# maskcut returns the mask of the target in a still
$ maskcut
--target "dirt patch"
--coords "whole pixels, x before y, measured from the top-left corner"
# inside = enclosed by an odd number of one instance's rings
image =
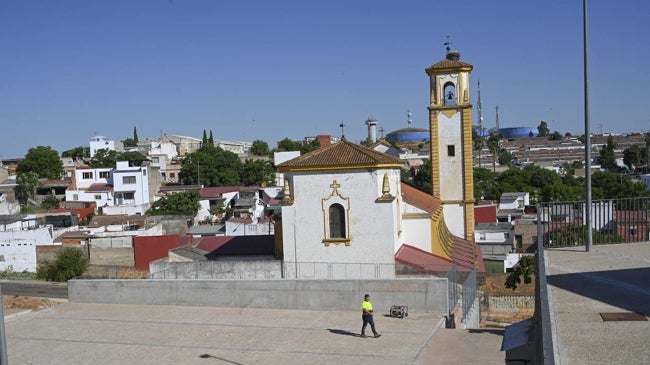
[[[55,306],[58,302],[51,299],[39,297],[13,296],[2,296],[3,305],[3,309],[5,309],[5,315],[8,310],[10,312],[14,310],[29,310],[38,311],[47,308]]]

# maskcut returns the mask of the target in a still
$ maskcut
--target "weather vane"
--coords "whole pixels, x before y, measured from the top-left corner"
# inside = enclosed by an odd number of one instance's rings
[[[345,140],[344,131],[345,123],[344,125],[343,121],[341,121],[340,125],[342,136],[341,138],[344,140]]]

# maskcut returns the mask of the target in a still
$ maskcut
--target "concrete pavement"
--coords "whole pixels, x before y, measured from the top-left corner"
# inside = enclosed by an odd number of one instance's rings
[[[412,313],[405,319],[392,318],[376,313],[377,328],[383,335],[379,338],[358,338],[361,322],[359,311],[304,311],[271,309],[89,304],[67,302],[42,311],[5,318],[6,325],[8,356],[11,364],[119,364],[126,363],[149,364],[332,364],[448,364],[468,363],[503,364],[505,354],[499,351],[502,338],[502,330],[455,330],[439,328],[442,318]]]
[[[650,321],[620,321],[604,322],[599,313],[623,313],[638,312],[650,317],[650,243],[641,243],[593,246],[592,252],[585,252],[585,247],[550,249],[546,251],[548,271],[547,276],[553,303],[554,322],[556,335],[554,340],[559,364],[650,364]]]

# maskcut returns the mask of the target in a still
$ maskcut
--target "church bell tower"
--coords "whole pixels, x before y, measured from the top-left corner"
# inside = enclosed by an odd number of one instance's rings
[[[460,61],[460,52],[450,50],[448,42],[446,58],[425,69],[430,81],[430,98],[429,111],[431,175],[432,194],[441,200],[446,223],[451,233],[472,242],[474,241],[473,148],[472,143],[472,106],[470,102],[469,78],[473,65]]]

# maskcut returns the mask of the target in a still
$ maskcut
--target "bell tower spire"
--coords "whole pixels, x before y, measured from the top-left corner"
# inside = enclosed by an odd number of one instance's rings
[[[431,157],[432,194],[441,200],[445,216],[453,219],[447,219],[448,227],[453,234],[469,241],[474,241],[474,205],[473,182],[472,106],[470,102],[470,85],[469,78],[473,66],[460,60],[460,52],[452,50],[451,43],[447,37],[445,58],[426,69],[430,84],[429,117]]]

